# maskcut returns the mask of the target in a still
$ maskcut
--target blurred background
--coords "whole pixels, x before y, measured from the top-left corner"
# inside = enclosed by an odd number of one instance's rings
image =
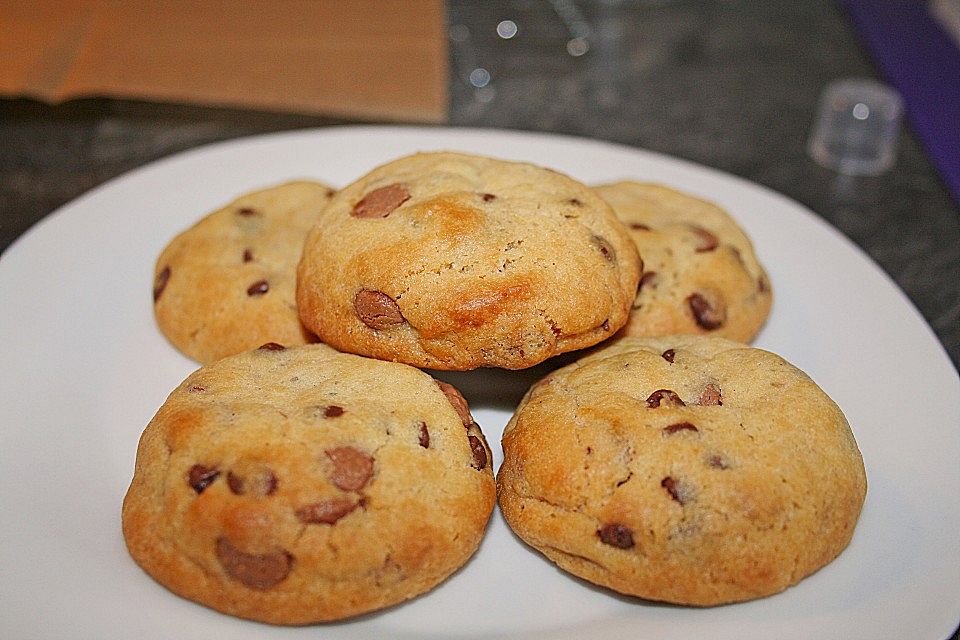
[[[281,2],[13,2],[0,0],[0,123],[0,251],[46,214],[91,188],[146,162],[206,143],[272,131],[361,123],[407,123],[545,131],[610,140],[702,163],[765,185],[803,203],[855,242],[900,285],[934,329],[956,366],[960,363],[960,148],[960,3],[955,1],[775,0],[580,0]],[[876,175],[850,175],[816,162],[807,151],[823,92],[832,81],[849,78],[884,81],[904,100],[903,126],[893,130],[891,164]]]

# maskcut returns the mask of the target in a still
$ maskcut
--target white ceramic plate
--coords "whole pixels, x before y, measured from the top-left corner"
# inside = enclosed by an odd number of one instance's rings
[[[851,243],[798,204],[765,189],[719,172],[630,148],[579,139],[499,131],[369,127],[296,132],[215,144],[157,162],[97,188],[44,220],[10,248],[0,260],[0,335],[3,339],[0,442],[0,638],[173,638],[396,638],[411,637],[636,638],[789,638],[940,639],[954,630],[960,608],[960,383],[939,342],[903,294]],[[415,151],[445,148],[546,164],[589,183],[625,178],[660,181],[715,200],[732,212],[748,231],[770,273],[776,296],[773,314],[755,345],[777,352],[810,374],[844,409],[862,450],[870,489],[852,544],[836,561],[784,593],[758,601],[707,609],[666,606],[623,597],[567,576],[513,536],[496,512],[480,550],[467,566],[434,591],[401,606],[344,623],[283,629],[234,619],[173,596],[143,573],[127,556],[120,531],[120,504],[131,476],[138,436],[168,393],[196,366],[172,349],[154,326],[150,294],[154,259],[175,233],[239,193],[296,177],[313,177],[341,186],[385,161]],[[511,410],[535,373],[487,371],[447,376],[462,387],[500,462],[498,442]]]

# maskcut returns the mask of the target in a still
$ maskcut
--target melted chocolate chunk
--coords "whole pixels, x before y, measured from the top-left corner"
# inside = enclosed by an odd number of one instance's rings
[[[330,405],[325,407],[323,413],[325,418],[334,418],[342,416],[345,412],[342,406],[335,405]]]
[[[358,318],[366,325],[375,330],[385,330],[405,323],[406,321],[396,301],[386,294],[380,291],[364,289],[356,294],[353,301],[354,310]]]
[[[469,434],[468,439],[474,460],[474,467],[479,470],[481,470],[485,468],[487,464],[487,456],[486,449],[479,437]]]
[[[374,459],[365,453],[353,447],[345,446],[325,451],[327,456],[334,465],[329,477],[332,483],[337,487],[345,491],[357,491],[363,488],[368,482],[373,474]]]
[[[216,542],[216,555],[220,564],[230,578],[239,582],[252,589],[259,590],[267,590],[282,582],[289,574],[293,566],[294,558],[290,553],[284,550],[273,553],[261,554],[253,554],[245,553],[236,548],[226,537],[219,537]]]
[[[657,276],[657,271],[648,271],[643,273],[639,281],[637,290],[640,291],[645,287],[651,285],[653,281]]]
[[[215,468],[211,468],[198,464],[194,464],[189,470],[187,476],[188,482],[198,495],[201,493],[211,484],[215,481],[220,474],[219,470]]]
[[[672,499],[681,504],[685,504],[687,500],[686,492],[680,483],[675,480],[670,476],[662,478],[661,485],[668,492]]]
[[[369,219],[384,218],[388,216],[411,197],[408,187],[401,183],[395,183],[374,190],[366,194],[353,208],[350,215],[354,217]]]
[[[166,266],[156,275],[153,290],[153,299],[155,303],[158,300],[166,287],[171,274],[171,270],[169,266]]]
[[[435,381],[460,418],[465,427],[468,427],[474,423],[468,404],[463,396],[453,385],[437,380]]]
[[[629,549],[635,545],[631,529],[619,523],[610,523],[603,526],[597,533],[601,541],[606,544],[621,549]]]
[[[675,423],[663,428],[663,434],[671,435],[683,430],[698,432],[698,428],[690,422],[681,422],[679,423]]]
[[[726,319],[726,314],[724,309],[716,303],[712,303],[703,295],[699,293],[694,293],[687,297],[687,302],[690,309],[698,326],[707,331],[714,330],[722,326]]]
[[[307,505],[296,510],[295,514],[300,521],[309,524],[325,524],[332,525],[340,519],[353,511],[359,506],[358,502],[346,497],[335,497]]]
[[[278,483],[276,476],[270,469],[263,469],[243,476],[230,471],[227,475],[227,484],[233,494],[240,495],[248,494],[261,497],[272,495],[276,490]]]
[[[698,401],[698,404],[703,406],[716,405],[723,405],[721,391],[719,386],[713,383],[708,383],[702,392]]]
[[[646,403],[649,408],[656,408],[662,406],[670,407],[681,406],[685,406],[684,402],[674,391],[665,389],[660,389],[655,391],[647,398]]]
[[[269,282],[265,280],[261,280],[254,283],[248,287],[247,292],[247,296],[260,296],[266,294],[269,290]]]
[[[430,438],[428,428],[425,422],[420,422],[419,426],[418,441],[419,445],[424,448],[429,448]]]
[[[713,251],[719,246],[719,242],[715,235],[701,227],[691,225],[692,231],[696,234],[698,238],[695,250],[698,253]]]

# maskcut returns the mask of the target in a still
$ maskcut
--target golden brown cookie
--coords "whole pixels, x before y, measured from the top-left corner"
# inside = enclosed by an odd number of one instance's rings
[[[288,348],[270,344],[200,368],[173,391],[141,436],[134,476],[123,505],[123,532],[131,556],[148,574],[175,593],[231,615],[278,624],[299,624],[338,619],[396,604],[433,588],[463,564],[477,548],[496,499],[490,451],[461,394],[413,367],[339,353],[322,344]]]
[[[626,320],[639,277],[640,262],[634,245],[608,205],[589,188],[567,176],[533,165],[454,153],[425,153],[398,159],[369,173],[336,194],[307,240],[298,272],[297,301],[303,323],[323,340],[341,350],[438,369],[465,370],[480,367],[526,368],[562,352],[592,345],[612,335]]]
[[[174,346],[186,355],[203,364],[273,341],[291,346],[316,341],[315,337],[300,324],[295,304],[295,271],[306,235],[334,192],[323,183],[297,181],[246,194],[225,207],[210,214],[177,236],[163,251],[156,264],[153,293],[155,316],[160,329]]]
[[[621,335],[658,336],[686,333],[715,335],[743,342],[751,341],[767,319],[772,303],[772,291],[768,276],[757,259],[750,241],[731,216],[718,206],[664,186],[626,181],[594,187],[597,193],[609,203],[630,231],[645,264],[628,323],[621,331]]]
[[[519,536],[566,571],[619,592],[671,603],[707,606],[762,597],[786,589],[834,559],[849,543],[865,497],[866,481],[862,459],[846,419],[835,403],[805,374],[776,355],[718,337],[674,336],[662,338],[621,338],[545,378],[529,391],[503,433],[504,460],[498,475],[499,504],[508,523]]]

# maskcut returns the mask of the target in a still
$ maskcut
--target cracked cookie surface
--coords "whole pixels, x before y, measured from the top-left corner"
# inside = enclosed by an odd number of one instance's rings
[[[304,239],[334,192],[326,185],[310,181],[295,181],[245,194],[224,207],[209,214],[173,239],[159,256],[155,268],[153,294],[155,315],[159,328],[177,349],[198,362],[207,363],[273,341],[291,346],[316,341],[315,337],[301,324],[295,304],[295,274]]]
[[[480,367],[526,368],[562,352],[590,346],[609,337],[626,322],[641,271],[635,246],[609,206],[585,185],[559,173],[533,165],[454,153],[426,153],[402,158],[378,168],[337,193],[308,238],[298,270],[297,301],[304,324],[328,344],[345,351],[437,369],[464,370]]]
[[[756,256],[751,241],[728,213],[716,205],[662,185],[625,181],[593,187],[597,193],[610,204],[629,232],[644,260],[644,268],[628,320],[620,335],[659,336],[685,333],[713,335],[743,342],[751,341],[763,325],[770,311],[773,296],[769,278]]]
[[[866,479],[862,459],[848,423],[839,408],[807,375],[774,354],[720,338],[695,336],[675,336],[660,338],[620,338],[571,365],[551,373],[529,390],[503,434],[504,461],[498,475],[498,502],[509,525],[524,540],[568,572],[623,593],[671,603],[706,606],[758,598],[784,590],[834,559],[849,543],[865,497]]]
[[[431,589],[465,563],[478,546],[496,499],[490,451],[463,398],[455,388],[407,365],[342,354],[322,344],[286,348],[276,343],[224,359],[194,372],[168,398],[141,436],[134,476],[124,501],[122,517],[125,541],[134,560],[157,581],[179,595],[235,616],[278,624],[300,624],[340,619],[395,604]]]

